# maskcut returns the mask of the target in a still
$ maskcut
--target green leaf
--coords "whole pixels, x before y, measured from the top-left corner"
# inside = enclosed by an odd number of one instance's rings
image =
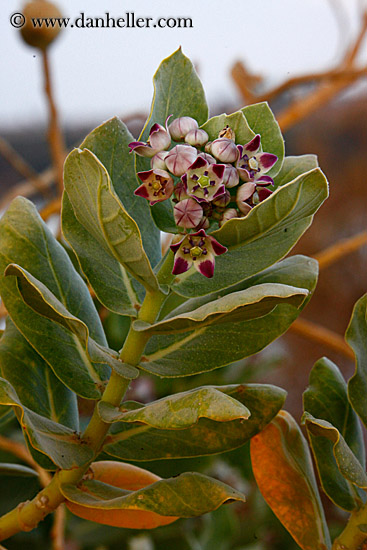
[[[346,340],[353,350],[356,357],[356,367],[355,372],[348,383],[348,395],[353,408],[358,414],[365,426],[367,426],[367,405],[365,397],[367,390],[367,294],[366,294],[358,300],[355,305],[350,322],[345,335]]]
[[[22,465],[10,463],[0,463],[0,475],[20,477],[38,477],[38,473],[31,468]]]
[[[262,102],[256,104],[250,105],[243,108],[242,111],[247,121],[250,128],[257,134],[261,134],[261,143],[263,151],[277,155],[278,159],[276,163],[268,173],[268,175],[273,176],[278,173],[282,165],[284,156],[284,142],[279,125],[274,116],[267,102]]]
[[[0,404],[13,406],[20,410],[18,415],[17,415],[23,429],[27,435],[32,446],[37,450],[45,454],[59,467],[63,469],[68,469],[81,466],[89,462],[93,457],[93,450],[80,440],[78,434],[73,430],[31,411],[21,403],[15,391],[6,379],[0,379]]]
[[[142,489],[132,492],[114,487],[99,481],[87,481],[82,484],[83,491],[72,484],[64,484],[60,487],[63,495],[70,501],[91,508],[106,510],[141,510],[154,512],[163,516],[190,517],[199,516],[214,510],[226,502],[235,501],[245,501],[244,495],[236,490],[221,482],[198,473],[184,473],[173,478],[158,481]]]
[[[218,230],[211,233],[219,242],[229,248],[228,252],[216,258],[215,272],[213,278],[209,280],[192,269],[177,278],[172,288],[176,293],[186,296],[198,296],[229,287],[257,273],[273,264],[288,253],[311,223],[314,214],[326,198],[328,193],[327,180],[320,170],[316,169],[300,176],[293,181],[279,188],[267,199],[252,209],[246,217],[229,220]]]
[[[161,257],[160,234],[153,221],[148,202],[142,200],[134,194],[135,189],[140,185],[136,176],[134,155],[129,153],[129,143],[135,140],[120,118],[114,117],[93,130],[85,139],[79,149],[87,149],[93,152],[105,167],[111,179],[113,187],[121,202],[128,213],[136,222],[140,231],[144,249],[153,266],[157,264]]]
[[[2,244],[0,252],[0,273],[2,274],[9,263],[17,263],[39,280],[63,305],[72,315],[76,314],[88,328],[90,335],[98,344],[105,345],[106,341],[100,320],[86,285],[75,270],[69,257],[63,248],[55,239],[46,225],[42,221],[32,203],[22,198],[17,198],[12,203],[0,222],[0,240]],[[20,332],[32,346],[51,367],[56,375],[67,387],[85,397],[95,399],[101,396],[101,386],[109,375],[109,368],[103,367],[94,368],[75,335],[61,326],[38,314],[25,303],[20,295],[16,277],[0,277],[0,291],[8,312]]]
[[[22,404],[38,414],[75,430],[79,430],[78,412],[76,395],[67,388],[54,374],[50,367],[30,345],[16,328],[12,321],[8,317],[4,335],[0,341],[0,362],[2,375],[14,388]]]
[[[112,426],[110,434],[107,438],[103,450],[110,455],[126,460],[145,461],[163,459],[201,456],[219,453],[239,447],[264,428],[277,413],[284,403],[286,392],[279,388],[268,385],[250,384],[246,385],[216,386],[210,388],[216,397],[216,403],[226,403],[232,407],[232,399],[238,402],[237,408],[227,416],[220,410],[201,418],[198,404],[195,411],[181,411],[182,420],[173,414],[167,414],[167,407],[171,399],[175,402],[176,396],[145,406],[130,403],[130,422],[125,422],[123,418],[119,423]],[[231,416],[245,413],[248,409],[252,415],[245,420],[241,418],[230,420]],[[101,407],[100,411],[111,421],[113,412]],[[157,409],[161,412],[159,419],[153,419],[151,413]],[[180,421],[188,423],[185,429],[176,429]],[[191,392],[186,392],[185,399],[191,401]],[[207,392],[208,388],[199,388],[196,392]],[[182,405],[181,394],[178,394],[177,403]],[[222,393],[226,398],[217,399],[218,393]],[[196,423],[192,423],[196,416]]]
[[[205,327],[200,330],[187,332],[183,334],[154,336],[150,340],[144,352],[140,365],[142,369],[164,377],[186,376],[212,370],[256,353],[262,349],[286,331],[299,314],[300,310],[288,304],[282,304],[276,306],[272,312],[260,318],[233,323]],[[273,282],[307,289],[311,294],[315,287],[317,279],[317,261],[301,256],[295,256],[282,261],[253,277],[228,290],[240,290],[264,283],[268,284]],[[212,294],[204,297],[191,299],[171,312],[171,315],[184,313],[190,311],[218,298],[218,294]],[[219,294],[225,294],[227,290]]]
[[[280,187],[292,181],[299,176],[305,173],[318,167],[318,163],[317,156],[312,154],[306,154],[308,155],[294,156],[289,156],[285,157],[281,169],[274,179],[274,188]]]
[[[299,308],[309,293],[307,289],[298,288],[272,283],[268,283],[254,286],[244,290],[237,291],[203,305],[187,313],[172,316],[152,325],[138,321],[134,321],[134,329],[138,331],[145,331],[151,334],[168,334],[184,332],[192,330],[199,331],[204,327],[227,323],[233,323],[261,317],[269,313],[280,303],[287,303]]]
[[[94,291],[99,301],[108,309],[116,313],[125,315],[136,316],[137,312],[134,306],[139,304],[139,299],[127,272],[116,259],[103,249],[98,242],[78,221],[75,215],[66,191],[63,195],[62,212],[62,228],[65,238],[74,251],[79,261],[81,268]]]
[[[166,120],[169,115],[173,115],[171,120],[183,116],[189,116],[197,120],[199,125],[203,124],[208,118],[208,108],[206,103],[205,94],[200,80],[191,61],[182,53],[181,47],[173,53],[173,54],[162,61],[155,74],[153,79],[154,89],[154,94],[150,114],[139,139],[145,141],[148,139],[150,127],[155,123],[164,125]]]
[[[223,114],[211,118],[201,127],[208,133],[210,141],[217,139],[220,132],[228,125],[235,133],[235,141],[239,144],[244,144],[250,141],[255,135],[249,126],[246,119],[241,111],[238,111],[229,115]]]
[[[98,405],[98,411],[102,420],[109,423],[120,421],[130,423],[138,422],[154,428],[165,429],[183,429],[194,426],[202,417],[218,422],[226,422],[239,419],[249,419],[250,411],[238,401],[215,388],[209,386],[175,394],[143,406],[139,404],[137,409],[129,410],[128,404],[122,404],[120,409],[101,401]]]
[[[18,288],[25,303],[42,316],[60,325],[72,334],[76,336],[85,354],[93,365],[95,372],[91,369],[89,374],[97,379],[98,364],[106,364],[115,370],[119,375],[129,379],[135,379],[139,374],[137,369],[118,360],[114,351],[100,345],[90,338],[87,326],[81,321],[70,313],[58,299],[38,280],[25,270],[14,264],[10,264],[5,271],[5,276],[16,276],[18,280]]]
[[[350,511],[361,504],[362,497],[349,481],[353,483],[356,478],[359,482],[366,477],[363,470],[365,462],[365,453],[362,430],[359,421],[348,400],[346,383],[337,366],[324,357],[314,365],[310,375],[310,384],[303,396],[306,426],[322,486],[325,492],[334,503],[342,508]]]
[[[281,411],[275,419],[261,432],[251,440],[251,460],[256,481],[262,494],[270,507],[284,526],[303,550],[325,550],[331,547],[330,539],[312,465],[311,456],[305,439],[295,420],[285,411]]]
[[[68,156],[65,162],[64,173],[64,180],[65,188],[77,219],[93,237],[97,240],[107,253],[111,255],[144,286],[150,291],[158,289],[158,284],[142,245],[141,235],[137,224],[127,213],[113,189],[108,172],[95,155],[88,150],[74,149]]]
[[[15,419],[14,418],[14,414],[12,408],[8,406],[0,406],[0,434],[2,430],[11,420]]]

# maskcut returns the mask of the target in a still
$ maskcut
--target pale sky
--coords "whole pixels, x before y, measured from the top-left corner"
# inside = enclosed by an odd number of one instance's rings
[[[57,100],[63,123],[97,123],[117,114],[122,116],[138,110],[148,111],[152,95],[152,77],[162,58],[166,57],[181,45],[184,53],[196,63],[207,94],[209,105],[224,101],[240,103],[239,94],[230,77],[230,67],[236,59],[244,60],[251,69],[266,76],[271,83],[279,83],[286,78],[308,71],[323,70],[337,61],[341,46],[346,45],[357,29],[357,9],[365,0],[186,0],[182,1],[162,0],[56,0],[65,17],[75,18],[83,11],[86,17],[103,16],[107,10],[113,17],[124,17],[126,12],[135,12],[135,16],[154,17],[192,17],[192,29],[66,29],[51,48],[52,69]],[[46,122],[47,116],[42,90],[40,58],[37,51],[23,44],[16,29],[10,25],[9,18],[12,13],[21,11],[22,0],[3,0],[0,22],[0,68],[2,79],[0,94],[0,128],[11,128]],[[342,33],[331,6],[333,2],[340,6],[339,13],[343,22]]]

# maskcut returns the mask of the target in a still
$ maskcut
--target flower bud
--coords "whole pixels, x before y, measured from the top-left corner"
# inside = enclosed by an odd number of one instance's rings
[[[238,189],[236,199],[237,205],[239,209],[242,213],[247,214],[249,210],[249,205],[245,201],[252,197],[256,189],[256,184],[252,182],[248,182],[241,185]]]
[[[185,137],[189,131],[194,130],[198,128],[198,124],[196,120],[188,116],[184,116],[176,119],[172,121],[168,128],[171,136],[174,141],[183,141]]]
[[[210,154],[211,150],[212,141],[209,141],[205,146],[205,153],[206,153]]]
[[[168,155],[168,151],[159,151],[151,160],[151,168],[154,169],[158,169],[165,170],[167,169],[164,158]]]
[[[44,50],[51,44],[58,35],[61,29],[58,25],[51,27],[44,25],[40,27],[34,27],[32,23],[32,19],[37,18],[60,18],[62,15],[57,6],[50,2],[42,0],[36,0],[27,3],[22,10],[25,19],[25,23],[20,32],[24,41],[31,46]]]
[[[208,142],[209,137],[207,133],[205,130],[199,129],[193,129],[195,130],[191,130],[186,134],[185,138],[185,142],[192,146],[196,147],[200,147],[204,145]]]
[[[193,228],[197,226],[200,222],[203,216],[203,209],[194,199],[188,198],[177,203],[174,208],[174,217],[176,224],[180,227],[189,228]]]
[[[231,163],[236,161],[238,156],[238,152],[237,148],[235,144],[232,140],[225,138],[220,138],[212,142],[211,147],[211,154],[221,162],[227,163]]]
[[[176,185],[175,187],[174,194],[178,201],[181,201],[185,199],[189,198],[189,195],[187,193],[187,191],[185,183],[180,180]]]
[[[226,138],[232,140],[234,143],[235,139],[235,133],[228,125],[218,133],[218,138]]]
[[[230,219],[236,218],[238,217],[238,213],[236,209],[234,208],[229,208],[225,210],[219,223],[220,228],[224,223]]]
[[[200,153],[199,156],[205,160],[206,160],[207,163],[212,164],[216,164],[217,162],[215,158],[211,155],[207,153]]]
[[[197,230],[204,229],[204,230],[209,228],[210,226],[210,222],[208,218],[209,217],[203,216],[200,222],[197,226]]]
[[[231,200],[231,196],[229,191],[226,189],[224,194],[223,194],[214,200],[213,203],[215,206],[223,208],[227,206]]]
[[[197,151],[195,148],[188,145],[177,145],[172,149],[170,150],[168,154],[165,158],[165,162],[168,170],[176,176],[182,176],[193,163],[197,157]]]
[[[235,167],[228,163],[225,167],[223,179],[223,183],[226,187],[227,188],[231,188],[236,186],[239,182],[239,176],[237,171]]]
[[[158,151],[161,151],[168,148],[171,143],[171,138],[169,133],[161,124],[155,123],[152,127],[149,134],[148,142],[152,148]]]

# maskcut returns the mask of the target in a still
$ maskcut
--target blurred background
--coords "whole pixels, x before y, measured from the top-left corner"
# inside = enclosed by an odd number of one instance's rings
[[[35,201],[44,217],[57,230],[60,201],[59,168],[60,157],[81,141],[90,130],[112,116],[119,115],[137,138],[149,110],[153,90],[152,77],[161,60],[181,45],[185,54],[193,60],[206,90],[211,115],[235,111],[243,105],[268,100],[285,136],[287,155],[315,153],[330,182],[330,198],[317,215],[314,223],[292,252],[315,256],[320,262],[320,281],[312,301],[287,334],[261,353],[234,365],[202,376],[166,381],[146,376],[139,379],[130,392],[130,398],[145,401],[203,384],[237,383],[250,381],[273,383],[289,390],[286,406],[299,422],[302,408],[302,393],[306,387],[313,362],[325,355],[337,363],[347,378],[353,373],[353,354],[342,339],[355,302],[366,291],[367,243],[367,100],[367,1],[357,0],[262,0],[192,1],[181,2],[136,0],[130,3],[111,0],[58,0],[57,4],[64,17],[103,17],[107,11],[115,19],[133,11],[137,17],[191,18],[192,24],[185,28],[64,28],[47,52],[47,64],[40,50],[27,46],[10,22],[10,15],[23,11],[19,0],[8,0],[1,10],[0,29],[2,83],[0,91],[0,211],[4,210],[14,196],[21,194]],[[159,550],[175,548],[179,550],[292,550],[298,548],[273,516],[257,490],[252,477],[247,445],[238,450],[216,457],[146,464],[148,468],[165,478],[185,470],[202,471],[225,481],[248,494],[248,504],[227,506],[203,518],[179,522],[148,534],[100,526],[77,518],[68,518],[63,546],[49,546],[48,538],[53,518],[31,534],[17,536],[6,546],[11,550],[25,547],[58,550]],[[5,481],[1,479],[0,513],[35,494],[37,482]],[[100,311],[112,346],[119,349],[127,329],[126,319]],[[337,533],[346,518],[325,501],[333,533]],[[18,460],[0,446],[0,460],[8,462]],[[80,404],[87,415],[87,403]]]

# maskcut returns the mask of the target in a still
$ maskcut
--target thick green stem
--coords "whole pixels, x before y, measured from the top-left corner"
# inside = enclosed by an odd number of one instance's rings
[[[78,483],[89,468],[89,464],[81,467],[70,470],[61,470],[57,472],[48,486],[44,489],[31,501],[20,504],[17,508],[0,518],[0,542],[21,531],[29,531],[36,527],[45,516],[56,509],[65,500],[60,490],[60,483]],[[145,333],[137,332],[131,327],[120,355],[121,361],[137,367],[149,337]],[[95,407],[91,420],[83,435],[83,440],[88,442],[89,446],[94,450],[94,456],[98,455],[110,426],[101,420]],[[129,385],[129,381],[113,372],[101,400],[118,407]],[[150,323],[154,322],[166,297],[161,291],[147,294],[138,316],[140,320]],[[162,265],[163,279],[168,279],[166,262]]]
[[[367,504],[361,508],[352,512],[347,525],[342,533],[334,541],[332,548],[332,550],[367,550]]]

